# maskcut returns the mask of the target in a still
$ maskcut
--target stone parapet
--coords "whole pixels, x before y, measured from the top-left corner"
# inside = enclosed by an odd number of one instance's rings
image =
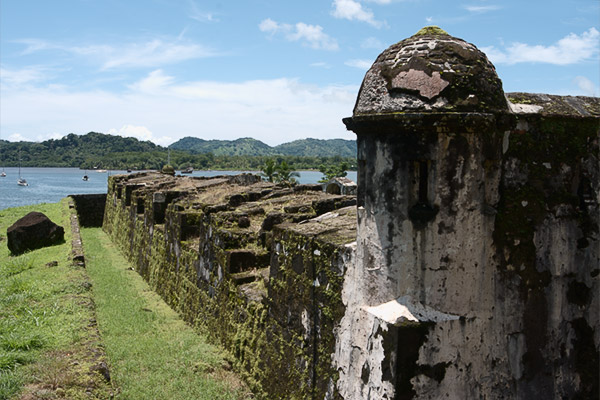
[[[352,256],[353,248],[345,246],[356,238],[356,197],[326,194],[319,185],[298,186],[292,189],[264,182],[252,175],[209,178],[175,177],[151,172],[110,177],[103,228],[118,245],[140,273],[161,296],[190,323],[208,332],[235,356],[235,363],[257,395],[263,398],[323,398],[336,394],[337,371],[332,363],[335,344],[335,329],[343,313],[341,286],[347,262]]]

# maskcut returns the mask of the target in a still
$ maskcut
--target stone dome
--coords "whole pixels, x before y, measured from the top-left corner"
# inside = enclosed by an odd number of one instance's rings
[[[485,55],[472,44],[451,36],[438,27],[425,27],[413,36],[391,46],[380,54],[365,76],[354,109],[354,116],[408,112],[491,112],[504,111],[508,109],[501,82],[496,73],[495,68]]]

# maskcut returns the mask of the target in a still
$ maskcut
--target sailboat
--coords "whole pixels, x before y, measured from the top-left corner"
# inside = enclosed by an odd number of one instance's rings
[[[88,175],[87,174],[87,170],[85,170],[85,172],[82,178],[83,181],[88,181],[89,179]]]
[[[6,177],[6,172],[5,174],[4,166],[1,173],[0,172],[0,177]]]
[[[18,185],[21,186],[28,186],[28,182],[23,178],[21,176],[21,162],[20,153],[19,156],[19,178],[17,182]]]

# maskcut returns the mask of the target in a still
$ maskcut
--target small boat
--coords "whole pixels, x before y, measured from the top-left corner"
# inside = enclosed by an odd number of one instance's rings
[[[108,171],[104,169],[99,169],[95,172],[101,173],[105,173]]]
[[[88,174],[87,176],[87,172],[86,170],[82,178],[83,181],[88,181],[89,179]]]
[[[193,169],[192,167],[188,167],[180,172],[183,174],[191,174],[193,173]]]
[[[4,170],[0,173],[0,177],[6,177],[6,174]]]
[[[20,186],[29,186],[27,181],[21,176],[21,165],[20,152],[19,154],[19,177],[17,181],[17,184]]]

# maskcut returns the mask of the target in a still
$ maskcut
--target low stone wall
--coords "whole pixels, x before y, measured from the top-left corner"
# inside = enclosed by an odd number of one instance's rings
[[[353,246],[348,246],[356,237],[355,197],[331,195],[321,191],[320,185],[298,186],[293,189],[262,182],[256,176],[219,177],[208,179],[142,173],[110,177],[106,209],[103,227],[154,289],[190,323],[206,331],[234,354],[238,366],[259,398],[311,399],[336,398],[337,372],[331,363],[335,348],[335,329],[344,311],[341,299],[341,287],[344,273],[353,258]]]
[[[75,204],[80,224],[83,227],[101,227],[102,225],[106,200],[106,194],[83,194],[81,195],[70,195]]]
[[[85,267],[85,257],[80,233],[80,229],[79,216],[76,210],[75,204],[73,199],[69,197],[68,201],[70,220],[70,226],[72,235],[71,242],[71,259],[73,264],[78,266]]]

